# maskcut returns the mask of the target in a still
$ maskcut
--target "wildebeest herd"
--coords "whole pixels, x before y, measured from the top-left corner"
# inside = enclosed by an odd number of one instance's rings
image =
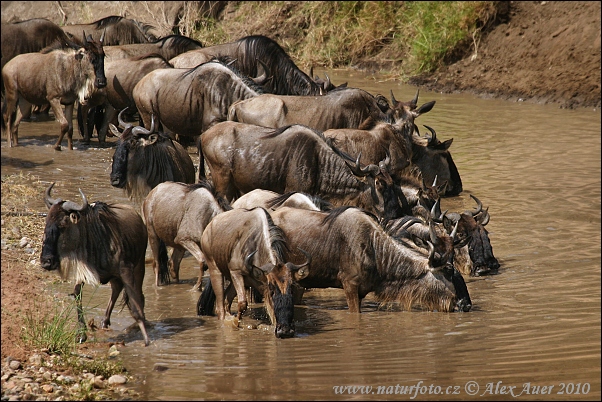
[[[99,143],[104,143],[108,133],[118,137],[109,180],[113,187],[123,188],[135,205],[131,206],[101,202],[89,203],[81,192],[82,204],[51,198],[52,184],[44,194],[48,209],[41,261],[42,268],[56,270],[76,282],[75,294],[80,296],[83,284],[111,283],[112,294],[101,326],[109,327],[111,311],[121,292],[148,345],[142,288],[147,243],[152,251],[155,287],[179,281],[179,267],[186,250],[199,262],[199,276],[195,288],[202,291],[196,308],[200,315],[215,315],[222,320],[229,314],[235,296],[238,301],[236,316],[241,319],[248,305],[245,289],[252,287],[263,301],[278,338],[295,336],[294,308],[308,288],[343,288],[350,313],[360,313],[362,299],[372,291],[379,302],[443,312],[470,311],[472,304],[464,277],[496,273],[499,267],[485,227],[490,219],[489,211],[474,194],[475,210],[460,213],[441,211],[441,197],[459,195],[464,187],[449,149],[453,139],[441,142],[433,128],[425,126],[430,134],[422,137],[415,120],[435,107],[434,101],[418,106],[418,92],[410,101],[398,101],[391,90],[390,98],[343,85],[302,72],[277,42],[265,36],[249,36],[230,43],[204,47],[197,41],[177,34],[158,39],[145,34],[147,26],[121,17],[112,17],[62,31],[47,20],[38,19],[2,26],[3,127],[10,147],[18,145],[18,122],[30,115],[32,106],[50,105],[62,128],[54,149],[60,150],[64,134],[72,150],[72,112],[77,102],[80,132],[86,144],[96,128]],[[8,43],[16,29],[29,29],[28,44],[20,49]],[[200,163],[196,168],[185,146],[195,140]],[[80,340],[85,340],[85,321],[78,297],[78,319],[82,329]],[[138,112],[138,125],[126,122],[125,116]],[[113,25],[127,25],[121,36]],[[205,269],[211,279],[202,287]]]

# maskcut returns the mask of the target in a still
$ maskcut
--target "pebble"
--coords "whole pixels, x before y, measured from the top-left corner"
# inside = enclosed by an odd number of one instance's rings
[[[110,385],[115,385],[124,384],[127,382],[127,378],[121,375],[119,375],[117,374],[110,377],[108,381]]]
[[[26,247],[30,242],[30,239],[26,237],[22,237],[19,244],[19,247],[22,248]]]
[[[21,366],[21,363],[17,360],[14,360],[10,361],[9,367],[14,370],[18,370]]]

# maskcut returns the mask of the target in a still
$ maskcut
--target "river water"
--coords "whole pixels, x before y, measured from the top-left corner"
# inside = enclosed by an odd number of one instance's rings
[[[212,317],[196,316],[197,292],[190,292],[199,269],[191,255],[182,260],[181,283],[155,288],[149,259],[144,289],[151,344],[145,348],[139,331],[125,331],[133,322],[127,308],[113,312],[111,335],[127,342],[120,350],[126,367],[136,380],[127,384],[148,400],[172,400],[207,399],[246,400],[441,399],[551,399],[600,400],[601,263],[601,117],[599,109],[562,110],[554,106],[478,98],[467,94],[443,94],[421,91],[419,104],[436,99],[435,109],[416,120],[435,129],[440,140],[455,139],[450,149],[463,181],[464,191],[459,196],[442,200],[442,210],[459,212],[476,206],[469,195],[476,195],[492,215],[488,227],[494,253],[501,265],[498,275],[466,279],[474,309],[467,313],[407,312],[393,306],[380,310],[369,294],[360,315],[349,314],[342,289],[315,289],[305,293],[305,305],[295,308],[296,338],[277,340],[272,332],[259,329],[237,329]],[[22,122],[20,129],[20,147],[9,149],[2,140],[2,174],[28,172],[47,182],[59,182],[52,195],[79,201],[78,187],[83,190],[90,200],[130,202],[121,190],[112,188],[109,181],[113,148],[84,147],[76,142],[74,151],[54,151],[52,147],[59,130],[57,122]],[[398,100],[410,100],[417,89],[356,72],[329,71],[335,85],[348,80],[349,85],[388,96],[392,88]],[[88,318],[101,319],[110,293],[109,285],[83,289]],[[263,317],[261,304],[252,304],[247,323]],[[32,200],[30,204],[45,210],[42,200]],[[64,291],[70,293],[73,285],[64,284]]]

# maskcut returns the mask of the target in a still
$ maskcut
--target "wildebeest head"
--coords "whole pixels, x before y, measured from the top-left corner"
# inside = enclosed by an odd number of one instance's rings
[[[88,207],[88,203],[87,199],[81,190],[79,190],[83,201],[82,205],[78,205],[71,201],[64,201],[60,198],[54,199],[50,197],[51,190],[55,183],[52,183],[46,191],[44,200],[46,205],[49,209],[46,220],[46,224],[44,232],[42,251],[40,259],[41,265],[45,270],[55,270],[60,268],[59,241],[60,237],[65,231],[70,230],[70,236],[78,237],[78,223],[87,211]],[[65,252],[70,251],[70,247],[77,243],[69,241],[61,241],[60,248]]]
[[[93,66],[95,75],[94,86],[99,89],[106,87],[107,83],[104,68],[104,64],[105,54],[103,48],[103,44],[105,31],[101,36],[99,41],[94,40],[91,35],[86,36],[84,31],[83,43],[84,53],[77,52],[76,59],[81,60],[85,55]]]
[[[456,252],[456,258],[460,260],[459,264],[462,272],[474,276],[480,276],[495,273],[499,268],[500,264],[493,254],[493,252],[488,233],[485,227],[489,221],[490,217],[487,209],[483,210],[481,202],[473,194],[469,195],[474,199],[477,204],[477,208],[472,211],[465,211],[463,214],[453,213],[446,214],[443,219],[443,223],[448,233],[454,225],[458,226],[458,236],[461,243],[461,249]]]
[[[405,102],[396,100],[391,89],[391,97],[392,105],[389,110],[385,112],[393,117],[393,122],[406,121],[411,120],[412,124],[417,117],[430,111],[435,105],[436,101],[431,101],[424,104],[419,107],[417,105],[419,93],[419,89],[412,100]],[[382,111],[384,105],[387,104],[386,99],[381,95],[378,100]]]
[[[270,263],[260,267],[254,266],[251,262],[252,258],[256,251],[249,254],[245,260],[245,265],[255,278],[265,284],[264,296],[266,309],[271,320],[275,327],[275,337],[281,338],[293,337],[295,333],[294,316],[293,287],[293,283],[303,279],[307,277],[309,273],[309,265],[311,262],[311,256],[301,248],[300,250],[306,257],[306,262],[300,265],[296,265],[290,262],[274,265]]]
[[[118,118],[120,126],[124,129],[122,134],[114,125],[110,125],[111,132],[119,138],[113,158],[110,178],[112,187],[124,188],[130,197],[139,198],[145,197],[152,188],[164,181],[172,181],[190,183],[194,182],[194,166],[186,150],[179,144],[163,133],[155,131],[154,115],[151,120],[151,126],[148,130],[142,127],[123,122],[120,117],[125,109],[120,112]]]
[[[412,161],[421,171],[423,179],[428,183],[433,182],[435,177],[437,177],[440,185],[447,183],[443,195],[448,196],[454,196],[459,194],[463,191],[462,182],[459,173],[448,149],[453,142],[453,138],[445,141],[441,143],[436,137],[436,133],[430,126],[424,126],[431,132],[431,136],[424,145],[425,138],[414,136],[412,150],[413,154]]]

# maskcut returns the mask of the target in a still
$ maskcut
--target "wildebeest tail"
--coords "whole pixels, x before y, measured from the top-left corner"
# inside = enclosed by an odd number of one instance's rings
[[[208,316],[215,316],[215,311],[216,297],[212,287],[211,281],[209,281],[203,290],[198,300],[197,305],[197,315]]]
[[[169,284],[170,280],[168,268],[168,258],[167,249],[165,243],[160,239],[159,248],[159,283],[165,285]]]

